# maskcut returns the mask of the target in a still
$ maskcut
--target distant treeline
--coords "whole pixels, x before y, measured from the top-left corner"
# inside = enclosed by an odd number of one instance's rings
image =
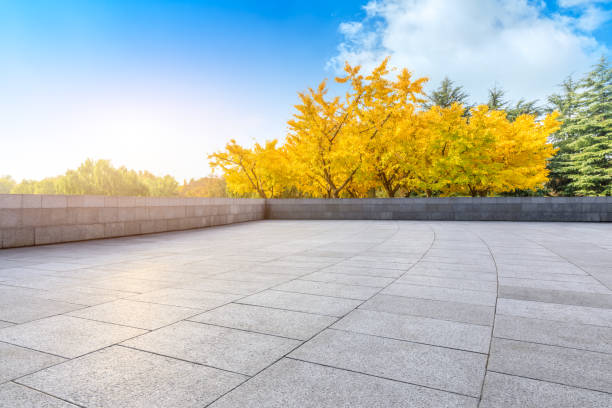
[[[195,197],[227,197],[224,179],[219,177],[207,177],[185,181],[182,186],[170,175],[156,176],[147,171],[137,171],[121,167],[116,168],[107,160],[95,160],[88,159],[75,170],[69,170],[63,175],[37,180],[24,180],[17,184],[11,176],[0,177],[0,194],[12,193],[17,194],[55,194],[78,195],[145,196],[167,197],[172,196]]]

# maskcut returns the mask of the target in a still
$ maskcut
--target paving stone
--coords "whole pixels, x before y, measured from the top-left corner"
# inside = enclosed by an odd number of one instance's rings
[[[444,278],[465,279],[481,281],[497,282],[497,274],[494,272],[481,272],[458,270],[440,269],[428,267],[419,267],[423,264],[419,264],[405,273],[405,276],[416,275],[438,277]]]
[[[426,299],[412,298],[397,296],[378,294],[363,304],[358,308],[390,313],[403,314],[426,317],[437,319],[446,320],[482,325],[492,325],[494,317],[494,307],[468,304],[467,303],[449,302]]]
[[[298,359],[377,376],[475,397],[479,397],[486,364],[486,355],[451,349],[335,330],[326,330],[290,354],[290,357]]]
[[[494,306],[496,301],[496,293],[480,291],[435,287],[412,285],[400,283],[393,283],[388,288],[383,289],[381,293],[391,295],[445,301],[449,301],[488,306]]]
[[[68,312],[84,308],[86,306],[82,305],[56,301],[32,297],[12,297],[0,299],[0,320],[15,323],[22,323],[38,319]]]
[[[536,301],[547,303],[555,303],[591,307],[612,309],[612,295],[588,293],[583,292],[551,290],[500,285],[499,288],[499,298]]]
[[[175,286],[182,288],[196,290],[243,295],[249,295],[264,290],[274,285],[272,283],[264,282],[247,282],[215,279],[209,278],[211,279],[203,279],[183,284],[178,284]]]
[[[477,408],[477,399],[417,386],[370,376],[362,374],[289,359],[283,359],[212,404],[210,408],[335,408],[339,407],[364,408],[401,408],[408,407],[431,408]]]
[[[0,385],[0,408],[77,408],[77,406],[43,393],[15,383],[10,382]]]
[[[70,303],[89,306],[92,306],[116,300],[122,297],[130,296],[129,292],[122,292],[96,288],[86,287],[70,287],[72,288],[47,291],[34,295],[37,297],[45,299]]]
[[[418,316],[411,316],[357,309],[333,325],[332,328],[397,339],[482,353],[487,353],[489,348],[491,327],[422,317]]]
[[[348,266],[340,264],[327,267],[321,270],[321,272],[330,273],[335,273],[351,275],[355,275],[370,276],[379,277],[396,278],[400,276],[405,272],[401,270],[376,268]]]
[[[127,346],[160,354],[248,375],[253,375],[278,359],[301,343],[295,340],[193,322],[183,321],[123,343]]]
[[[131,300],[176,306],[194,308],[207,310],[215,308],[242,297],[244,295],[239,295],[223,293],[208,292],[197,290],[173,288],[165,288],[128,298]]]
[[[535,272],[530,270],[528,271],[512,271],[500,272],[499,276],[505,278],[510,278],[531,279],[568,282],[572,282],[594,284],[598,282],[594,278],[584,273],[582,274],[569,274],[549,272],[541,272],[539,271]],[[520,285],[508,285],[511,286],[522,286]]]
[[[20,379],[20,383],[82,406],[95,407],[165,407],[188,408],[203,407],[241,383],[247,378],[240,375],[119,346],[114,346],[47,369]]]
[[[582,292],[593,293],[598,293],[612,295],[612,291],[601,284],[594,280],[590,283],[574,282],[528,279],[510,278],[500,277],[499,280],[500,285],[529,287],[533,288],[553,290],[562,290]]]
[[[350,275],[337,273],[315,272],[301,278],[302,280],[306,280],[323,282],[367,286],[380,288],[384,287],[393,282],[392,278],[374,276]]]
[[[127,300],[123,299],[91,307],[70,313],[71,316],[98,321],[133,327],[148,330],[156,329],[189,317],[199,313],[196,309]]]
[[[55,316],[39,320],[9,327],[0,330],[0,341],[2,341],[40,351],[68,358],[73,358],[108,346],[146,332],[143,330],[93,321],[67,316]]]
[[[254,282],[274,284],[280,284],[295,278],[294,275],[278,273],[260,272],[254,272],[250,271],[233,271],[220,274],[214,276],[213,279],[217,279],[237,281],[248,282]]]
[[[612,354],[612,328],[597,326],[536,319],[532,319],[513,316],[498,315],[495,321],[494,336],[503,338],[581,349]]]
[[[65,361],[65,359],[60,357],[28,349],[5,343],[0,343],[0,383],[15,379],[22,376],[39,370],[46,367]]]
[[[488,369],[492,371],[552,382],[604,392],[612,393],[612,355],[581,350],[494,338],[491,347]]]
[[[154,281],[143,279],[139,279],[121,277],[117,278],[112,278],[96,280],[92,281],[88,286],[113,290],[138,293],[143,293],[170,286],[170,283],[161,281]]]
[[[532,408],[609,408],[612,404],[612,394],[610,394],[541,381],[491,372],[487,372],[484,385],[482,401],[479,408],[509,408],[513,407]]]
[[[306,340],[313,336],[336,321],[334,317],[284,310],[255,306],[231,303],[213,310],[188,319],[190,320],[205,323],[250,331],[302,340]]]
[[[12,323],[3,321],[0,321],[0,329],[5,327],[9,327],[15,324]]]
[[[341,317],[361,304],[361,301],[306,294],[282,292],[280,291],[268,290],[242,299],[236,302],[241,303],[304,312],[330,316]]]
[[[496,292],[497,290],[497,283],[493,281],[484,280],[476,280],[462,279],[448,278],[413,275],[405,275],[396,282],[416,285],[431,286],[458,289],[466,289],[470,290]]]
[[[333,283],[301,280],[297,279],[274,287],[274,290],[279,290],[293,292],[319,295],[337,297],[360,300],[367,300],[381,289],[375,287],[352,285]]]
[[[507,299],[499,298],[497,306],[497,314],[503,315],[514,316],[575,323],[612,327],[612,310],[579,306],[548,303]]]

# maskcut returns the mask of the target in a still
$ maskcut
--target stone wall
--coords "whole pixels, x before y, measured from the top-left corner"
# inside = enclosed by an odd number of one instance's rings
[[[0,195],[0,247],[5,248],[144,234],[197,228],[263,219],[327,219],[422,220],[501,221],[563,221],[612,222],[612,197],[553,198],[537,197],[483,198],[409,198],[387,199],[277,199],[270,200],[252,199],[121,197],[43,195]]]
[[[266,200],[207,198],[110,197],[98,196],[29,195],[3,194],[0,197],[0,247],[5,248],[134,235],[197,228],[263,219]]]
[[[513,197],[477,198],[454,197],[450,198],[412,198],[378,199],[277,199],[266,201],[266,219],[321,219],[428,220],[495,221],[561,221],[608,222],[612,221],[612,197]]]

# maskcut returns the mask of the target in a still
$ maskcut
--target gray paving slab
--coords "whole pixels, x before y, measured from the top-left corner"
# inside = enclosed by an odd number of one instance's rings
[[[362,304],[359,308],[364,309],[399,314],[404,314],[446,320],[482,325],[492,325],[494,317],[494,306],[489,306],[475,305],[464,303],[440,301],[434,300],[379,294]]]
[[[6,343],[0,342],[0,383],[12,380],[22,376],[39,370],[46,367],[65,361],[65,358],[36,351]]]
[[[154,407],[199,408],[208,404],[244,381],[247,377],[208,367],[119,346],[114,346],[44,370],[20,379],[19,383],[82,406],[93,407],[137,407],[141,408]]]
[[[491,352],[489,360],[488,369],[492,371],[563,384],[576,387],[605,392],[612,393],[612,355],[607,354],[532,343],[494,338],[491,345]]]
[[[497,314],[558,321],[612,327],[612,309],[604,309],[580,306],[517,300],[499,298],[497,306]]]
[[[366,286],[380,288],[384,287],[393,282],[394,278],[375,276],[353,275],[338,273],[332,273],[321,271],[319,272],[315,272],[304,276],[300,279],[306,280],[323,282]]]
[[[599,352],[612,354],[612,328],[597,326],[546,320],[525,318],[513,316],[498,315],[495,321],[494,336],[503,338],[574,348]]]
[[[174,306],[193,308],[207,310],[215,308],[240,298],[244,295],[239,295],[223,293],[209,292],[198,290],[175,288],[165,288],[130,297],[129,300],[155,303]]]
[[[379,291],[380,291],[380,288],[366,286],[350,285],[334,283],[302,280],[298,279],[275,286],[274,290],[302,293],[345,298],[359,300],[364,300],[368,299]]]
[[[401,408],[408,407],[431,408],[477,408],[477,399],[390,380],[305,362],[288,359],[283,359],[212,404],[210,408],[335,408],[339,407],[364,408]]]
[[[500,277],[499,280],[500,285],[526,287],[542,289],[574,291],[592,293],[598,293],[611,295],[612,293],[608,288],[593,279],[593,281],[589,283],[564,281],[541,280],[537,279],[525,279]]]
[[[174,285],[175,287],[212,292],[227,293],[231,294],[248,295],[264,290],[274,285],[273,283],[267,282],[248,282],[229,280],[214,279],[212,278],[200,279],[195,281]]]
[[[465,289],[477,291],[497,292],[497,282],[488,280],[474,280],[463,278],[459,279],[455,278],[426,276],[407,274],[399,278],[397,282],[415,285],[429,286],[459,289]]]
[[[45,291],[38,293],[32,296],[44,299],[59,301],[69,303],[92,306],[108,302],[132,295],[130,293],[89,287],[81,287],[77,286],[64,289]]]
[[[482,353],[488,353],[491,331],[491,327],[437,319],[358,309],[354,311],[333,325],[332,328],[397,339]]]
[[[197,309],[128,300],[124,299],[114,301],[69,313],[70,316],[137,328],[147,330],[151,330],[168,325],[199,313]]]
[[[0,408],[77,408],[77,406],[69,403],[62,400],[16,383],[9,382],[4,384],[0,384]]]
[[[540,289],[500,285],[499,288],[499,297],[503,298],[519,300],[537,301],[547,303],[552,303],[601,308],[612,309],[612,295],[588,293],[583,292]]]
[[[402,275],[404,272],[403,270],[389,269],[366,267],[347,266],[341,264],[337,264],[325,268],[321,270],[321,272],[330,273],[336,273],[350,275],[357,275],[379,277],[396,278]]]
[[[188,321],[183,321],[128,341],[122,344],[131,347],[210,366],[247,375],[254,375],[302,343],[296,340],[267,335]]]
[[[430,267],[419,267],[423,264],[420,263],[406,272],[405,276],[414,275],[427,276],[444,278],[465,279],[481,281],[497,282],[497,274],[494,272],[484,272],[460,270],[441,269]]]
[[[392,295],[444,301],[449,301],[488,306],[494,306],[496,302],[496,293],[491,292],[467,290],[468,289],[457,289],[437,287],[413,285],[401,283],[393,283],[380,293]]]
[[[479,407],[484,408],[584,408],[609,408],[612,404],[612,394],[578,388],[520,377],[491,372],[487,372],[484,385],[482,401]]]
[[[291,353],[289,357],[395,380],[474,397],[479,397],[486,364],[486,355],[458,350],[378,337],[374,336],[335,330],[325,330],[310,341]]]
[[[87,305],[76,304],[56,301],[27,296],[29,297],[9,298],[0,299],[0,320],[7,321],[13,323],[23,323],[38,319],[60,314],[84,308]]]
[[[170,282],[148,280],[146,279],[139,279],[123,277],[114,277],[105,279],[92,280],[88,285],[93,287],[135,293],[143,293],[154,290],[170,286]]]
[[[55,316],[31,322],[0,329],[0,340],[9,343],[67,358],[73,358],[100,349],[147,332],[143,330],[83,319],[67,316]]]
[[[322,330],[335,322],[338,318],[307,313],[241,304],[230,303],[224,306],[190,318],[189,320],[204,323],[239,329],[301,340],[307,340]]]
[[[361,304],[361,301],[316,295],[284,292],[271,290],[269,290],[241,299],[237,303],[249,304],[303,312],[339,317],[343,316]]]

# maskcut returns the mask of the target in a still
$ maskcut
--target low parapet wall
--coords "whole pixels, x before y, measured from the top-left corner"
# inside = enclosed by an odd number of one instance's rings
[[[452,198],[411,198],[377,199],[275,199],[266,201],[266,218],[273,219],[345,219],[368,220],[418,220],[485,221],[557,221],[608,222],[612,221],[612,197],[506,197],[484,198],[450,197]]]
[[[531,197],[487,198],[414,198],[380,199],[273,199],[178,198],[79,196],[47,195],[5,195],[0,195],[0,248],[6,248],[135,235],[197,228],[263,219],[284,219],[429,220],[492,221],[559,221],[612,222],[612,197],[581,197],[565,198]]]
[[[194,198],[124,197],[47,195],[5,195],[0,195],[0,247],[5,248],[144,234],[197,228],[263,219],[265,210],[265,200],[259,199]]]

